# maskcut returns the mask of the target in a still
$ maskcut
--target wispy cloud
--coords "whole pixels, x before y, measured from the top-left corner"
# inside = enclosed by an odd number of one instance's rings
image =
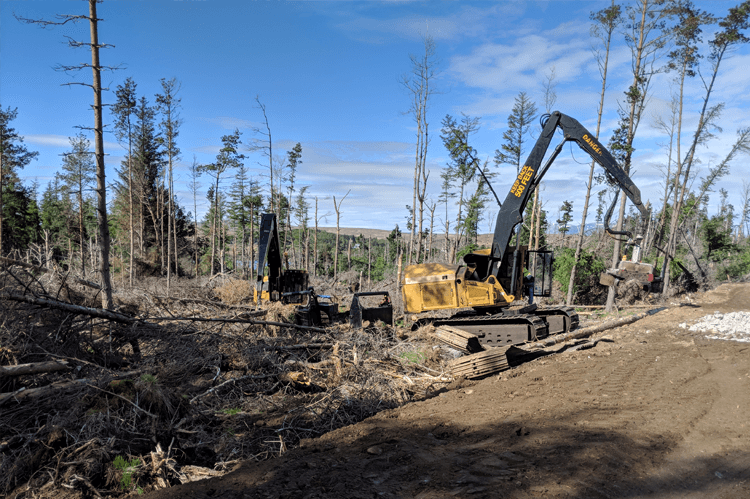
[[[418,39],[429,33],[435,40],[455,41],[460,39],[487,36],[490,31],[504,25],[509,25],[522,14],[525,9],[523,3],[503,2],[495,5],[487,4],[481,7],[463,6],[455,14],[426,16],[413,14],[385,18],[365,15],[359,15],[355,13],[340,15],[341,20],[336,23],[335,27],[357,40],[372,43],[385,43],[395,35],[401,38]]]
[[[67,149],[71,147],[69,137],[64,135],[44,134],[28,134],[23,136],[24,140],[27,144],[43,147],[54,147],[65,148]],[[117,149],[121,149],[121,146],[115,142],[104,141],[104,146],[105,150]],[[93,147],[93,140],[92,142],[92,149]]]

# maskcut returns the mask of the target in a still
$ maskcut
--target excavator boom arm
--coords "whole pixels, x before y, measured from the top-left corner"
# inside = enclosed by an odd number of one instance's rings
[[[584,127],[576,120],[555,110],[548,118],[537,141],[517,177],[498,213],[491,252],[489,274],[497,276],[506,250],[513,234],[513,230],[523,219],[523,212],[529,200],[532,191],[539,183],[549,167],[561,150],[565,142],[574,141],[600,165],[607,171],[643,215],[647,212],[641,201],[640,191],[606,148]],[[541,164],[558,127],[564,132],[564,141],[558,145],[540,173]]]

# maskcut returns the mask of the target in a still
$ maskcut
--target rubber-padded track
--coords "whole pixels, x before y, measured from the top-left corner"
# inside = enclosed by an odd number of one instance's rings
[[[577,329],[579,322],[579,317],[576,312],[574,307],[546,307],[542,308],[538,308],[535,312],[535,314],[542,315],[564,315],[570,318],[570,324],[569,331],[565,331],[565,333]]]
[[[425,323],[430,322],[436,327],[442,325],[448,325],[456,327],[460,329],[463,326],[492,326],[492,331],[495,336],[503,335],[504,326],[509,326],[526,325],[530,330],[530,334],[526,338],[517,340],[514,344],[519,344],[538,339],[542,339],[548,336],[548,327],[544,320],[540,317],[528,314],[510,315],[499,314],[489,315],[470,314],[462,313],[449,318],[431,319],[425,320]],[[480,343],[484,343],[483,338],[479,337]],[[493,343],[492,346],[498,346]]]

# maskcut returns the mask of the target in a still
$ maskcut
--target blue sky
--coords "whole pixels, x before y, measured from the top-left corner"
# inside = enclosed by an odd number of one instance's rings
[[[415,129],[412,118],[406,114],[410,101],[398,78],[410,69],[409,55],[423,52],[422,36],[429,31],[436,42],[441,71],[428,113],[432,141],[428,151],[429,185],[427,198],[438,199],[439,174],[448,157],[439,139],[440,120],[447,114],[481,116],[481,130],[472,138],[481,158],[491,157],[500,145],[514,98],[523,90],[543,110],[545,74],[555,67],[557,108],[594,130],[601,82],[591,48],[597,41],[589,35],[589,13],[609,6],[608,1],[510,2],[345,2],[154,1],[108,0],[99,5],[100,41],[115,46],[101,51],[102,64],[123,67],[105,75],[103,81],[112,91],[104,95],[105,102],[114,102],[114,89],[129,76],[138,84],[137,93],[153,103],[162,77],[180,80],[183,123],[178,141],[183,156],[176,169],[176,188],[185,208],[193,211],[186,169],[195,157],[200,164],[213,162],[224,136],[238,127],[248,143],[263,116],[255,105],[256,94],[266,107],[277,154],[282,155],[300,141],[304,151],[296,185],[308,185],[311,204],[317,195],[321,214],[333,211],[333,194],[339,199],[351,188],[342,208],[342,226],[387,229],[405,225],[405,204],[411,204]],[[59,167],[77,126],[92,126],[91,90],[65,82],[90,80],[90,71],[70,76],[52,69],[57,65],[91,61],[87,50],[67,48],[64,35],[86,41],[89,27],[84,24],[45,29],[19,23],[13,15],[34,18],[87,13],[86,2],[0,0],[0,106],[19,109],[13,126],[40,157],[19,174],[28,182],[38,180],[41,192]],[[726,102],[721,134],[700,152],[701,172],[722,159],[731,146],[738,128],[748,126],[750,47],[741,47],[722,65],[712,103]],[[655,77],[654,90],[636,140],[633,178],[645,198],[660,207],[663,178],[657,166],[666,162],[666,152],[659,144],[667,140],[652,124],[654,114],[667,112],[672,74]],[[567,146],[545,178],[543,191],[544,207],[556,218],[563,200],[573,201],[575,220],[580,220],[589,160],[579,148]],[[601,141],[606,144],[616,123],[618,104],[631,79],[629,51],[619,33],[613,46]],[[739,156],[710,199],[709,213],[716,213],[719,187],[726,188],[735,207],[740,210],[742,181],[750,181],[747,156]],[[703,91],[697,78],[687,88],[685,135],[693,132]],[[126,153],[110,132],[105,138],[109,181]],[[514,179],[515,167],[501,167],[493,184],[502,199]],[[246,151],[249,172],[265,185],[263,157]],[[716,16],[723,16],[736,2],[713,1],[696,3]],[[490,233],[497,207],[491,207],[479,230]],[[203,178],[198,213],[203,214],[209,178]],[[336,225],[333,215],[322,225]]]

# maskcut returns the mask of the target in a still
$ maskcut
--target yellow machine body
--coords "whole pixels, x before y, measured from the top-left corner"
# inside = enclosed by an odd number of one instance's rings
[[[263,278],[261,297],[262,300],[269,301],[270,297],[268,289],[268,277],[266,274]],[[258,293],[257,289],[254,289],[253,294],[253,299],[254,303],[258,304]]]
[[[435,263],[406,266],[402,288],[405,310],[410,313],[418,313],[435,310],[471,307],[504,307],[510,305],[516,298],[512,295],[506,294],[505,290],[494,276],[490,276],[484,280],[480,281],[472,279],[475,270],[470,266],[464,266]]]

